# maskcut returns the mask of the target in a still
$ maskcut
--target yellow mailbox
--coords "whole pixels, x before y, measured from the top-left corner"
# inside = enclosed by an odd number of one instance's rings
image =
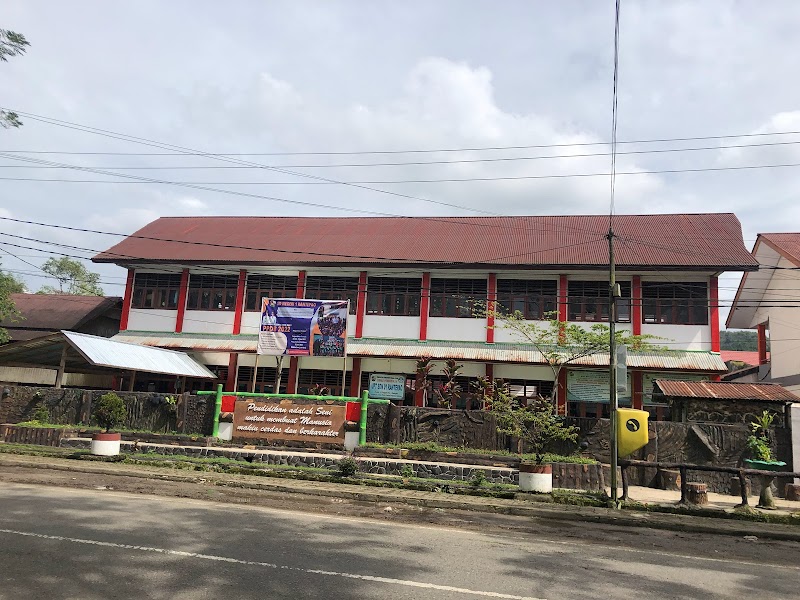
[[[617,411],[617,426],[618,456],[624,457],[645,446],[649,442],[648,427],[648,412],[640,410],[619,408]]]

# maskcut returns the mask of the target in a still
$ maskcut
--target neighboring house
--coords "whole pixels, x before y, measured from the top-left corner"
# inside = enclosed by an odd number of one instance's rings
[[[122,309],[122,298],[114,297],[36,294],[11,294],[20,316],[13,319],[7,318],[0,323],[9,333],[10,345],[48,336],[64,330],[110,338],[118,333]],[[5,383],[39,385],[56,385],[56,370],[41,367],[34,363],[26,364],[0,365],[0,382]],[[94,374],[67,373],[63,382],[64,386],[110,387],[112,383],[111,377]]]
[[[304,393],[314,385],[325,385],[334,394],[358,395],[366,386],[369,373],[405,374],[408,387],[415,387],[416,360],[427,355],[434,359],[433,385],[442,384],[441,366],[448,357],[464,364],[462,385],[478,376],[504,379],[524,396],[549,395],[557,384],[560,412],[579,416],[608,414],[608,355],[593,355],[563,370],[557,382],[538,351],[470,308],[477,299],[522,312],[531,321],[543,320],[553,311],[562,320],[589,326],[608,321],[608,216],[523,216],[517,217],[397,218],[160,217],[93,260],[129,269],[118,340],[189,351],[226,381],[226,389],[274,391],[277,362],[262,356],[254,378],[256,340],[259,329],[261,297],[351,300],[346,359],[298,356],[285,360],[280,391]],[[629,389],[621,403],[650,409],[657,418],[667,416],[652,405],[652,383],[656,378],[705,379],[717,377],[728,370],[719,355],[718,275],[723,272],[755,270],[757,263],[744,246],[740,223],[734,214],[622,215],[614,217],[617,275],[623,296],[618,305],[619,329],[662,337],[674,352],[629,353]],[[416,390],[416,402],[422,403],[422,390]]]
[[[758,380],[777,383],[796,393],[800,392],[800,233],[771,233],[758,235],[752,253],[760,265],[758,271],[745,273],[740,284],[727,321],[727,327],[735,329],[757,329],[759,344],[759,365]],[[766,350],[768,336],[770,347],[770,355]]]
[[[28,340],[65,330],[105,337],[111,337],[118,333],[123,298],[116,297],[39,294],[23,294],[11,294],[11,298],[20,314],[16,319],[7,318],[0,322],[0,326],[7,330],[11,342]]]

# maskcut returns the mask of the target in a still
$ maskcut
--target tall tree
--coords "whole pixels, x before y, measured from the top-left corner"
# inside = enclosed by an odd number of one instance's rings
[[[610,349],[610,331],[608,325],[598,323],[586,328],[576,323],[562,322],[556,319],[544,322],[526,321],[520,312],[511,313],[487,310],[487,314],[492,314],[500,327],[510,330],[524,343],[530,343],[542,356],[544,361],[552,370],[555,382],[552,400],[557,403],[558,386],[557,384],[562,368],[583,358],[599,354],[608,354]],[[666,350],[653,344],[652,340],[662,339],[651,335],[634,335],[619,329],[615,331],[616,344],[626,344],[632,351],[641,351]]]
[[[23,283],[11,274],[0,271],[0,320],[10,319],[11,321],[21,318],[19,313],[11,297],[12,293],[21,293],[25,291]],[[8,341],[9,337],[6,330],[0,327],[0,343],[4,343]]]
[[[54,277],[58,282],[58,287],[50,286],[44,286],[36,293],[47,294],[93,295],[100,296],[105,295],[99,284],[99,274],[89,271],[81,262],[65,257],[56,258],[52,257],[42,265],[42,270]]]
[[[7,62],[9,57],[18,56],[24,54],[29,43],[23,35],[10,30],[0,29],[0,62]],[[22,125],[17,113],[0,109],[0,124],[3,128],[18,127]]]

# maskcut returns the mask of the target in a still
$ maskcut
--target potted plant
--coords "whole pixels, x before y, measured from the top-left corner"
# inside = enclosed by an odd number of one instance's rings
[[[747,439],[746,444],[751,458],[743,460],[747,468],[763,471],[779,471],[786,467],[786,462],[774,460],[770,443],[770,435],[769,430],[774,420],[774,415],[766,410],[750,424],[751,433]],[[758,507],[763,508],[774,509],[775,505],[771,487],[774,476],[761,475],[761,489]]]
[[[519,478],[520,490],[547,493],[552,492],[552,465],[544,462],[546,449],[555,441],[577,441],[577,429],[565,424],[563,419],[557,415],[550,400],[539,397],[528,405],[526,399],[512,398],[508,385],[496,381],[494,396],[491,403],[491,414],[495,415],[498,431],[517,438],[517,451],[520,455]],[[529,462],[521,459],[526,444],[534,455],[534,462]]]
[[[93,421],[106,430],[93,434],[91,444],[91,454],[106,456],[114,456],[119,454],[120,450],[121,435],[110,430],[119,427],[125,422],[127,414],[124,402],[117,394],[110,392],[101,396],[94,406],[92,412]]]

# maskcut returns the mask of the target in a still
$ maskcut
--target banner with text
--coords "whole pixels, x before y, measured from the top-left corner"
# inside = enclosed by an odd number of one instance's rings
[[[271,440],[288,440],[318,443],[344,443],[344,426],[346,418],[346,405],[342,403],[337,405],[319,404],[299,404],[288,399],[282,400],[278,398],[267,401],[236,400],[233,419],[233,437],[251,438]]]
[[[274,355],[346,357],[347,321],[349,309],[349,301],[262,298],[261,319],[257,349],[257,354]]]

